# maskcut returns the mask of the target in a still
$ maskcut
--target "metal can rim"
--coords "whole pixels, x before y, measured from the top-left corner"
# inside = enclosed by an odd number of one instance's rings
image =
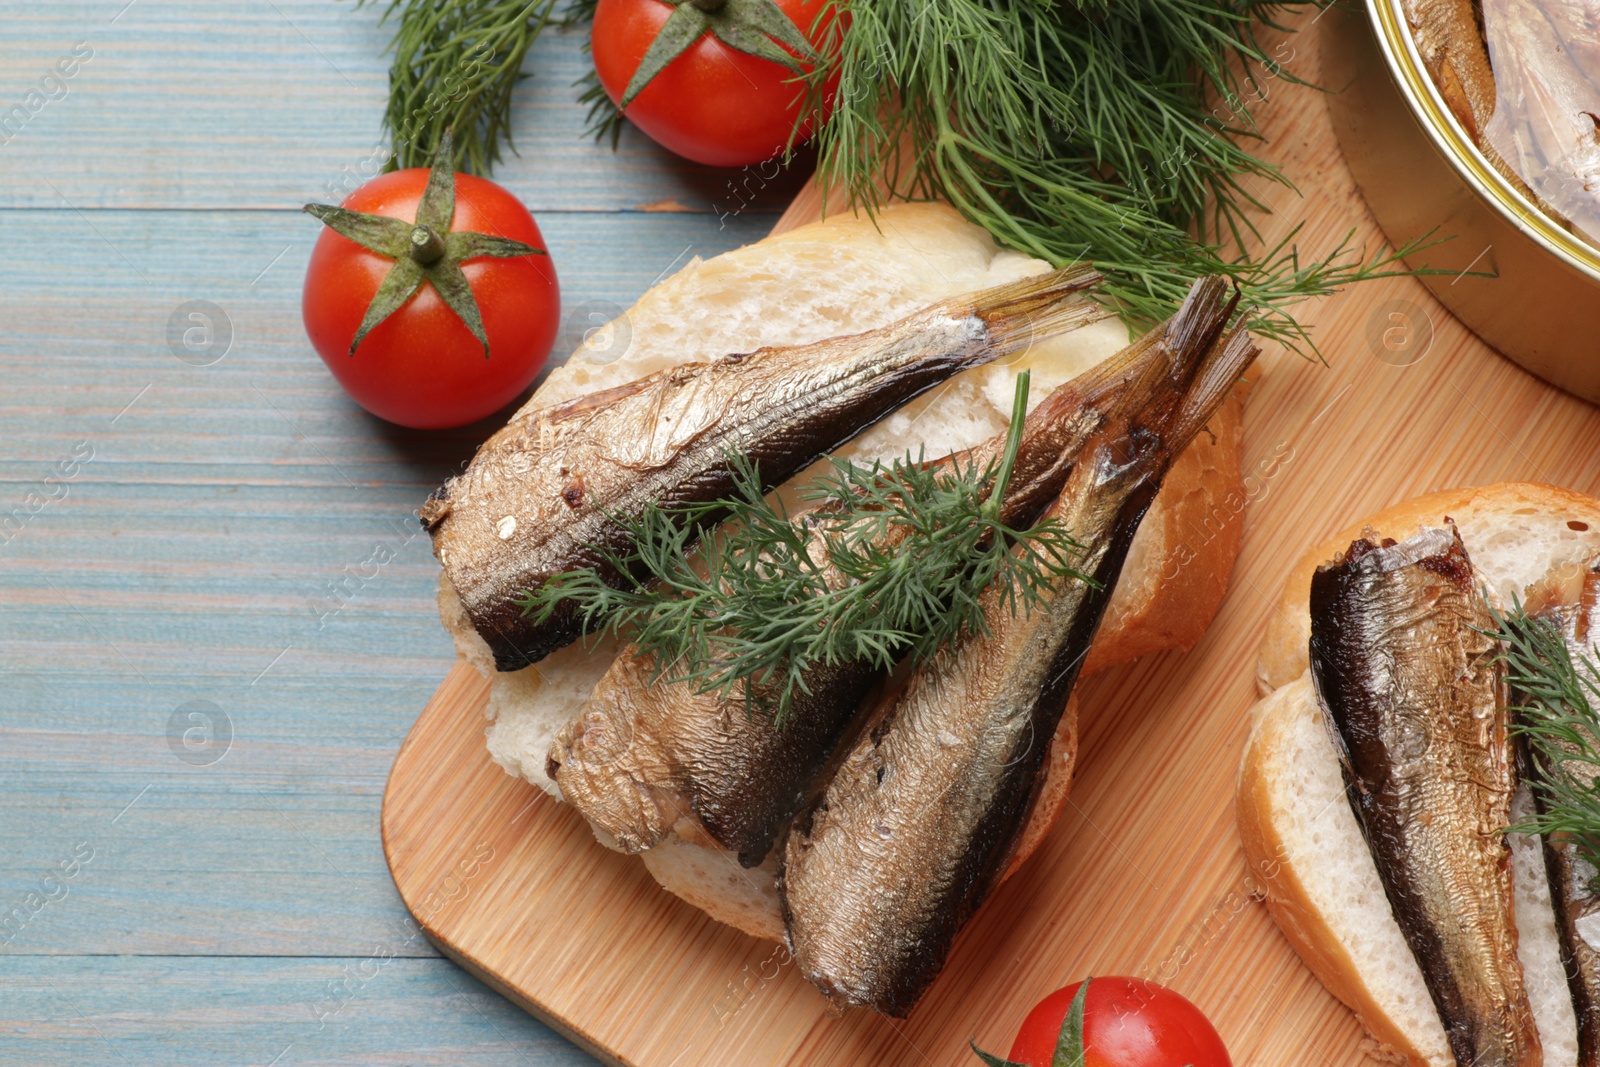
[[[1491,165],[1445,103],[1418,52],[1398,0],[1364,0],[1385,60],[1404,100],[1431,141],[1465,183],[1507,221],[1548,252],[1600,284],[1600,250],[1564,228],[1516,189]]]

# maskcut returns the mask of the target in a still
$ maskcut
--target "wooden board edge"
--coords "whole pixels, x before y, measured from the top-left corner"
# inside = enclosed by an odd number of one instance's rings
[[[395,835],[392,820],[397,817],[396,781],[419,742],[415,728],[435,702],[442,700],[461,684],[479,684],[482,676],[460,656],[414,720],[395,757],[386,780],[380,814],[380,835],[387,869],[406,910],[430,944],[471,975],[597,1059],[613,1067],[637,1067],[636,1063],[618,1057],[591,1035],[545,1005],[523,994],[519,989],[500,980],[482,961],[449,942],[442,932],[434,929],[419,915],[420,906],[396,874]],[[824,218],[824,195],[813,174],[769,232],[775,235]],[[472,677],[463,679],[463,671]]]
[[[439,952],[492,990],[609,1067],[640,1067],[636,1062],[620,1058],[587,1034],[544,1006],[524,995],[515,987],[501,981],[485,966],[468,954],[457,949],[431,931],[424,930],[424,936]]]
[[[395,873],[398,864],[395,821],[403,799],[397,788],[397,779],[408,772],[418,739],[414,722],[393,761],[385,786],[380,812],[380,835],[386,866],[402,903],[424,937],[436,950],[481,982],[602,1062],[614,1067],[638,1067],[634,1063],[619,1058],[607,1049],[593,1036],[562,1017],[551,1008],[523,995],[519,990],[499,980],[483,962],[453,944],[426,919],[407,882]],[[458,657],[451,669],[420,712],[417,721],[423,720],[436,702],[449,699],[462,687],[484,688],[481,697],[473,702],[481,707],[488,702],[487,681],[463,658]]]

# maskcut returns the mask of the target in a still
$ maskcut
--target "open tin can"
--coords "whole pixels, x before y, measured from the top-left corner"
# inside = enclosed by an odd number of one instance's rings
[[[1354,177],[1385,234],[1396,247],[1429,234],[1449,240],[1418,252],[1407,265],[1447,271],[1420,279],[1446,308],[1491,346],[1545,380],[1592,401],[1600,402],[1600,250],[1562,227],[1509,184],[1484,157],[1444,103],[1412,41],[1399,0],[1364,0],[1362,4],[1329,10],[1323,44],[1323,68],[1334,128]]]

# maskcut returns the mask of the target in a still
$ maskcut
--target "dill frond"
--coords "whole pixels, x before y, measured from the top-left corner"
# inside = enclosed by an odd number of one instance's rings
[[[522,67],[527,51],[554,16],[559,0],[389,0],[379,23],[399,14],[391,46],[390,94],[383,122],[395,149],[386,169],[430,166],[445,130],[453,130],[456,170],[485,175],[500,158],[501,142],[513,149],[510,119],[512,91],[524,75]],[[374,0],[357,0],[358,8]]]
[[[1548,620],[1529,616],[1518,607],[1506,616],[1495,614],[1511,686],[1527,703],[1517,706],[1513,731],[1525,739],[1533,766],[1532,785],[1539,795],[1539,814],[1511,829],[1518,832],[1560,836],[1570,840],[1578,855],[1594,868],[1600,869],[1600,713],[1600,666],[1588,655],[1574,656],[1560,630]],[[1590,890],[1600,891],[1599,877]]]
[[[1257,38],[1257,26],[1280,10],[1315,6],[1321,0],[1077,0],[942,0],[938,4],[895,0],[841,0],[850,28],[808,80],[815,101],[833,70],[839,77],[832,116],[819,134],[818,176],[827,192],[870,210],[884,203],[886,187],[914,197],[942,197],[1003,244],[1060,266],[1088,258],[1107,276],[1101,296],[1135,326],[1146,326],[1167,316],[1197,277],[1217,272],[1233,279],[1256,318],[1251,329],[1300,351],[1316,349],[1289,307],[1347,284],[1397,274],[1396,262],[1426,246],[1420,242],[1370,260],[1347,241],[1323,257],[1303,261],[1289,237],[1250,262],[1242,251],[1259,238],[1248,212],[1264,210],[1262,185],[1291,185],[1279,170],[1244,147],[1259,134],[1249,106],[1266,98],[1272,80],[1296,80]]]
[[[1018,530],[1000,519],[1000,507],[1020,441],[1029,382],[1021,374],[1006,448],[998,461],[931,464],[907,456],[888,465],[860,466],[840,460],[805,495],[816,506],[797,519],[762,495],[759,471],[745,456],[730,455],[735,489],[728,499],[687,509],[650,508],[624,524],[635,546],[629,555],[613,555],[605,561],[616,573],[644,575],[620,588],[608,585],[594,569],[559,574],[519,601],[524,613],[547,619],[562,602],[572,601],[589,627],[623,633],[656,662],[658,674],[726,697],[743,682],[746,701],[768,707],[780,722],[789,714],[810,670],[863,661],[885,670],[907,655],[923,660],[967,633],[989,632],[979,597],[992,585],[1006,610],[1022,613],[1042,604],[1052,583],[1063,579],[1092,580],[1072,569],[1071,560],[1081,548],[1057,520]],[[718,534],[701,541],[698,566],[690,560],[698,518],[726,508],[730,516]]]

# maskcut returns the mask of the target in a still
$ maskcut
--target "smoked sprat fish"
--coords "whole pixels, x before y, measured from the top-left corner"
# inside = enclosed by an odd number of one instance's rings
[[[814,807],[798,818],[786,842],[780,893],[789,941],[803,975],[839,1005],[864,1005],[893,1016],[907,1015],[943,966],[953,940],[1005,872],[1043,781],[1043,762],[1140,521],[1171,464],[1226,396],[1257,350],[1242,330],[1215,343],[1203,361],[1160,361],[1127,391],[1080,454],[1062,492],[1045,514],[1061,521],[1086,548],[1076,565],[1095,582],[1065,579],[1052,583],[1043,606],[1016,615],[986,593],[987,636],[969,636],[914,670],[904,688],[878,704]]]
[[[807,673],[794,707],[780,725],[771,715],[750,713],[742,687],[728,694],[701,692],[697,683],[661,679],[651,658],[631,645],[618,656],[579,715],[566,727],[552,748],[546,768],[568,800],[615,846],[631,852],[653,847],[674,830],[689,840],[705,840],[736,852],[747,866],[760,862],[807,796],[832,751],[846,735],[864,697],[884,673],[869,663],[818,664]],[[1223,285],[1198,286],[1176,316],[1052,393],[1028,415],[1000,517],[1010,525],[1026,525],[1058,495],[1086,440],[1105,425],[1108,413],[1136,383],[1162,387],[1145,372],[1157,362],[1191,368],[1208,352],[1225,325],[1230,305]],[[970,463],[980,468],[999,456],[1007,438],[1003,432],[967,453],[940,461]],[[832,574],[820,537],[811,541],[817,565]],[[802,524],[816,511],[796,515]],[[847,580],[836,572],[829,585]],[[900,528],[884,530],[886,541]]]
[[[1318,569],[1312,580],[1310,658],[1316,692],[1334,737],[1349,798],[1401,931],[1416,958],[1458,1063],[1487,1067],[1541,1067],[1542,1053],[1517,951],[1506,828],[1514,784],[1501,659],[1491,632],[1495,626],[1454,526],[1425,529],[1407,541],[1357,539],[1342,557]]]
[[[1585,69],[1582,63],[1596,61],[1596,6],[1572,0],[1486,0],[1481,11],[1497,92],[1493,113],[1480,138],[1490,157],[1505,160],[1547,211],[1569,222],[1592,242],[1600,241],[1600,85],[1600,66]]]
[[[1542,840],[1560,944],[1578,1024],[1579,1067],[1600,1067],[1600,896],[1590,890],[1597,873],[1578,854],[1572,842],[1544,834]],[[1525,609],[1533,618],[1554,627],[1559,632],[1574,668],[1585,675],[1600,656],[1600,556],[1580,568],[1563,567],[1531,591]],[[1523,762],[1534,785],[1534,800],[1543,814],[1547,801],[1538,784],[1552,770],[1545,766],[1524,734],[1522,741]],[[1565,773],[1582,775],[1578,783],[1593,788],[1595,777],[1591,765],[1572,762],[1562,765]],[[1512,704],[1526,708],[1531,698],[1513,688]],[[1600,739],[1589,736],[1589,745],[1600,751]]]
[[[1478,142],[1495,109],[1496,87],[1489,57],[1472,0],[1402,0],[1402,7],[1418,51],[1447,105],[1471,138]]]
[[[624,557],[631,546],[625,525],[650,505],[686,505],[719,500],[731,493],[730,454],[755,461],[769,489],[941,380],[1085,323],[1104,313],[1083,294],[1099,280],[1094,270],[1080,265],[934,305],[885,328],[797,347],[773,348],[681,365],[623,386],[519,416],[487,441],[464,472],[437,490],[419,513],[447,577],[502,672],[524,667],[581,636],[584,624],[566,601],[547,619],[525,616],[519,601],[558,573],[594,567],[618,585],[628,580],[604,565],[607,552]]]
[[[1504,158],[1488,134],[1497,114],[1499,62],[1491,66],[1490,53],[1480,27],[1480,5],[1474,0],[1402,0],[1402,7],[1417,50],[1448,108],[1487,160],[1512,186],[1531,199],[1537,200],[1512,160]]]

